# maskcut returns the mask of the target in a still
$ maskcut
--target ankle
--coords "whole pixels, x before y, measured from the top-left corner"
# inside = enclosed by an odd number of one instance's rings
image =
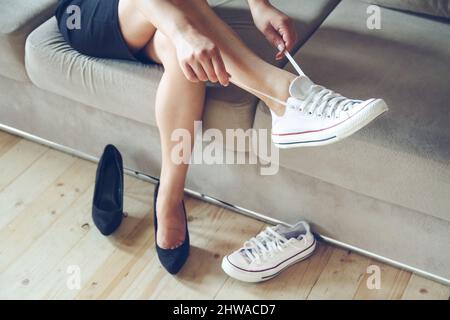
[[[283,105],[275,102],[273,101],[264,101],[268,107],[269,107],[272,112],[273,113],[279,117],[283,116],[285,112],[286,106]]]
[[[284,71],[283,76],[277,81],[275,89],[277,94],[280,98],[280,99],[284,101],[291,96],[290,95],[290,88],[291,84],[296,78],[296,76],[290,72]]]
[[[285,102],[290,96],[289,88],[292,82],[296,77],[292,74],[288,72],[284,72],[283,76],[279,78],[279,79],[276,83],[272,85],[273,92],[273,96],[279,100]],[[278,116],[283,116],[286,108],[286,106],[273,100],[264,99],[268,101],[264,101],[267,105],[272,111],[274,113]]]
[[[167,197],[159,197],[158,195],[157,204],[157,214],[160,215],[164,215],[168,213],[170,214],[171,213],[176,212],[180,205],[182,201],[177,198]]]
[[[158,193],[157,204],[156,203],[157,211],[158,215],[167,213],[176,212],[180,205],[183,199],[183,194],[179,195],[178,193],[172,192],[169,190],[165,190],[161,187]]]

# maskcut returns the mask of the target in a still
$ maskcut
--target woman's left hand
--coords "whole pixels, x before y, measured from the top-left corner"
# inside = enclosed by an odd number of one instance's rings
[[[290,51],[295,45],[297,38],[297,33],[295,29],[293,21],[291,18],[274,7],[267,1],[261,0],[256,0],[254,1],[249,1],[251,12],[256,26],[265,36],[268,41],[277,49],[284,48],[284,49],[276,54],[276,59],[279,60],[284,57],[283,52],[285,50]]]

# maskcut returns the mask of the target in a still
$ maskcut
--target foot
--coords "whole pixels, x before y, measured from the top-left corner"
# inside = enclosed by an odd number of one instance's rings
[[[315,84],[306,76],[298,76],[291,84],[289,90],[290,96],[287,100],[287,105],[284,114],[280,116],[272,111],[272,141],[278,148],[287,148],[309,146],[316,146],[330,144],[349,136],[364,127],[381,114],[388,110],[386,103],[381,99],[358,100],[350,99],[323,87]]]
[[[157,207],[157,216],[158,224],[157,237],[156,237],[158,246],[163,249],[174,249],[183,244],[186,236],[186,227],[185,214],[181,200],[171,198],[166,191],[165,193],[161,188],[158,195],[156,207]]]
[[[258,282],[267,280],[272,278],[291,265],[309,257],[314,251],[316,246],[316,242],[313,235],[310,231],[309,226],[306,222],[302,221],[291,227],[281,225],[267,228],[255,237],[244,243],[243,247],[229,255],[224,257],[222,263],[223,270],[230,276],[239,280],[247,282]]]

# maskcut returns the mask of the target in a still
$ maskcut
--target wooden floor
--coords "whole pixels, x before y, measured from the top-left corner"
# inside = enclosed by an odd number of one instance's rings
[[[220,265],[222,256],[239,247],[242,243],[265,227],[263,223],[216,206],[191,198],[186,201],[192,245],[189,261],[177,277],[170,276],[160,266],[154,250],[154,238],[151,214],[153,185],[129,176],[125,177],[125,209],[127,216],[113,237],[104,237],[95,228],[90,215],[96,165],[92,163],[0,131],[0,298],[7,299],[233,299],[449,299],[450,288],[410,273],[345,250],[321,243],[313,257],[290,268],[273,280],[260,284],[246,284],[231,279],[222,272]],[[374,264],[381,268],[381,289],[367,289],[367,267]],[[79,271],[80,287],[74,288],[73,276]]]

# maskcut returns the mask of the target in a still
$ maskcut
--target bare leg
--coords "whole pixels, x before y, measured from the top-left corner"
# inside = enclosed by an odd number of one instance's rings
[[[175,49],[169,39],[157,30],[150,45],[151,57],[158,57],[164,66],[165,71],[158,88],[156,99],[156,118],[158,127],[160,131],[162,151],[162,167],[160,181],[160,186],[157,207],[158,220],[162,226],[167,226],[158,230],[158,244],[164,248],[175,247],[185,239],[185,219],[181,204],[184,192],[185,181],[188,168],[188,164],[175,164],[171,158],[172,149],[178,142],[171,141],[171,134],[176,129],[183,128],[190,132],[192,147],[194,140],[194,121],[201,119],[204,104],[205,90],[205,83],[201,82],[195,83],[188,81],[179,67]]]
[[[164,248],[176,247],[185,237],[185,223],[183,211],[180,205],[183,194],[185,180],[188,166],[184,164],[174,164],[171,159],[171,151],[175,143],[171,141],[171,134],[176,129],[183,128],[189,130],[194,138],[193,126],[195,121],[201,118],[204,103],[205,87],[204,83],[194,83],[187,80],[179,67],[175,49],[168,39],[136,8],[134,0],[120,0],[119,7],[119,17],[122,34],[129,47],[135,52],[142,50],[152,59],[163,64],[166,69],[159,85],[156,100],[156,118],[161,137],[162,153],[162,160],[161,183],[157,206],[158,219],[159,223],[157,238],[158,245]],[[282,100],[286,100],[288,96],[288,86],[295,76],[290,73],[266,63],[249,50],[232,29],[219,18],[207,4],[205,0],[182,0],[179,4],[192,21],[196,21],[198,28],[216,42],[221,51],[226,67],[231,76],[231,80],[259,90]],[[275,112],[281,115],[284,111],[284,106],[276,104],[264,97],[259,97]],[[180,95],[184,99],[177,99]]]
[[[163,248],[172,248],[178,246],[185,239],[185,219],[181,204],[184,193],[184,188],[188,164],[175,164],[171,159],[171,151],[176,142],[170,141],[173,130],[182,128],[188,130],[194,138],[194,121],[201,119],[204,104],[205,90],[205,84],[201,82],[195,83],[191,82],[186,79],[179,66],[174,47],[167,37],[157,30],[135,9],[130,1],[120,0],[119,15],[122,33],[130,48],[136,52],[143,48],[150,58],[157,62],[162,63],[165,70],[157,91],[155,112],[160,135],[162,151],[162,165],[157,206],[158,227],[157,240],[158,245]]]

